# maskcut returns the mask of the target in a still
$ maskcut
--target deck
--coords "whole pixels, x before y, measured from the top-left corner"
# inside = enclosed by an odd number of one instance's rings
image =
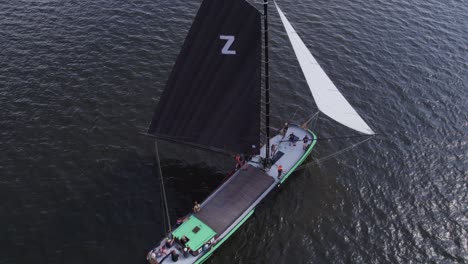
[[[203,203],[202,210],[196,214],[197,218],[213,229],[217,234],[221,234],[245,212],[271,185],[275,183],[274,179],[261,170],[247,163],[247,167],[239,170],[224,184],[212,195]]]

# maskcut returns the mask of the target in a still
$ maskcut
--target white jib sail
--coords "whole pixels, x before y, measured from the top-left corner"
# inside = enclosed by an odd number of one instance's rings
[[[320,111],[336,121],[350,128],[365,134],[371,135],[375,133],[372,130],[353,108],[339,91],[326,74],[315,59],[278,6],[275,1],[276,7],[278,11],[300,65],[304,74],[309,87]]]

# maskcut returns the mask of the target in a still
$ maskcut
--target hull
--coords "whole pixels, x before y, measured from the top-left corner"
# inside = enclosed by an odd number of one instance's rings
[[[234,174],[216,190],[202,203],[200,212],[188,215],[183,223],[173,230],[172,235],[176,238],[176,242],[170,248],[166,247],[166,239],[162,240],[160,244],[151,251],[148,256],[150,263],[168,263],[173,262],[170,252],[174,251],[178,256],[177,263],[203,263],[231,236],[250,218],[261,201],[270,193],[284,183],[297,168],[309,156],[317,141],[314,133],[297,126],[291,126],[285,137],[278,135],[269,140],[271,145],[275,145],[276,150],[272,156],[274,162],[269,171],[260,170],[259,157],[265,155],[265,146],[261,150],[260,155],[254,157],[243,167]],[[288,141],[289,136],[292,132],[300,141],[292,142]],[[302,139],[306,134],[310,140],[305,149]],[[280,164],[284,168],[279,178],[277,169]],[[186,243],[180,240],[183,236],[190,240]],[[191,253],[183,253],[188,247]]]

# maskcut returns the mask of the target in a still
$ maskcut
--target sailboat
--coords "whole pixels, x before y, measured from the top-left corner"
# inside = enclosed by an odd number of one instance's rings
[[[268,2],[263,3],[263,13],[245,0],[203,0],[158,103],[147,133],[159,140],[166,140],[211,150],[243,155],[237,170],[200,204],[195,206],[193,212],[178,220],[174,226],[170,225],[169,214],[166,207],[168,227],[167,236],[149,252],[147,258],[150,263],[176,262],[183,263],[202,263],[208,258],[251,217],[259,203],[273,190],[285,182],[310,154],[317,142],[317,136],[305,125],[289,124],[276,135],[270,135],[270,101],[268,44]],[[276,8],[319,111],[335,121],[364,135],[374,135],[373,131],[347,101],[322,69],[276,3]]]

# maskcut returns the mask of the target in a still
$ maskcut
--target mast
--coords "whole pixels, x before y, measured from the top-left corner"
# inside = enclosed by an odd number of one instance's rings
[[[264,0],[263,4],[264,10],[264,50],[265,62],[264,66],[265,70],[265,124],[266,146],[266,165],[268,166],[270,162],[269,160],[270,156],[270,131],[269,127],[270,111],[270,107],[269,84],[269,61],[268,32],[268,0]]]

